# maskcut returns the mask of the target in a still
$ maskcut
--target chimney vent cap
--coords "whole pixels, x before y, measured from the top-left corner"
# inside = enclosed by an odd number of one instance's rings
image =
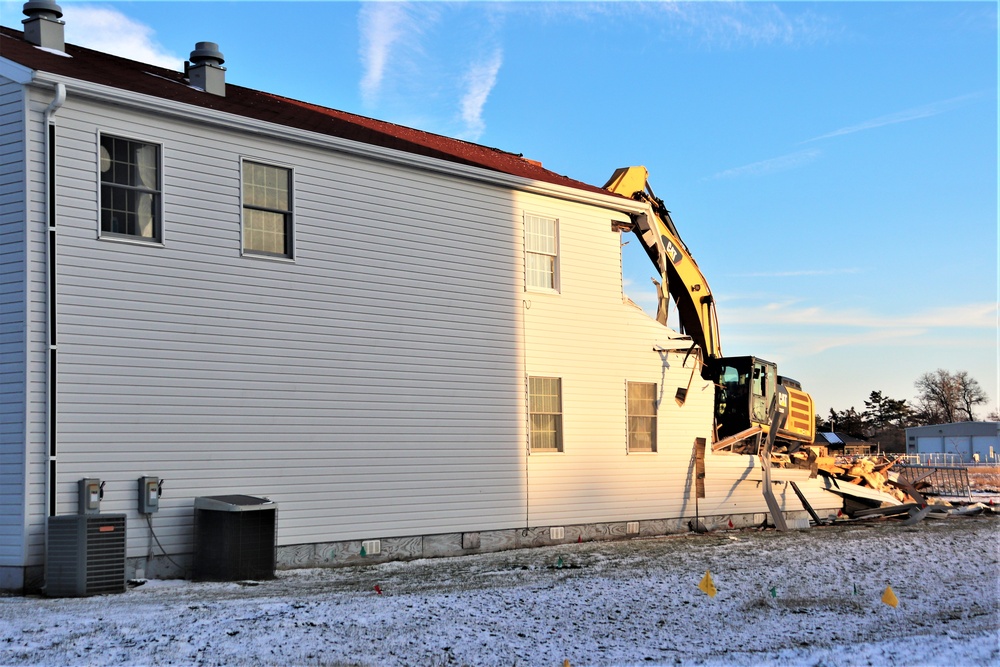
[[[190,62],[197,64],[203,63],[208,64],[220,65],[225,62],[223,55],[218,49],[218,43],[204,41],[196,43],[195,50],[190,53]],[[218,62],[210,62],[214,60]]]
[[[57,3],[52,0],[32,0],[25,3],[22,9],[23,14],[29,17],[40,17],[54,19],[60,19],[63,15],[62,9]]]

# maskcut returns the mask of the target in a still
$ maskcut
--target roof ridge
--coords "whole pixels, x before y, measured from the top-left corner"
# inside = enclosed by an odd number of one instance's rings
[[[522,154],[395,123],[270,92],[227,83],[225,96],[208,93],[192,86],[184,72],[68,43],[64,47],[68,58],[37,48],[26,41],[22,31],[0,25],[0,34],[13,41],[5,45],[0,57],[35,71],[40,71],[204,109],[209,109],[310,132],[484,169],[533,181],[538,181],[592,193],[611,194],[603,189],[543,168],[541,162],[525,158]],[[164,81],[182,84],[178,86],[165,86]]]

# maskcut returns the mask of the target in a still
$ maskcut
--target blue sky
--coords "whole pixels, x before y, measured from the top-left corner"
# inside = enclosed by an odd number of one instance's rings
[[[599,3],[81,2],[62,0],[68,41],[179,69],[197,41],[216,41],[226,58],[227,81],[525,154],[557,172],[600,186],[620,166],[644,164],[717,297],[724,353],[753,354],[778,362],[780,373],[796,378],[814,395],[819,412],[862,405],[871,390],[911,400],[918,375],[938,368],[969,371],[992,399],[980,417],[997,408],[998,388],[997,5],[992,2]],[[637,302],[652,309],[651,268],[634,241],[625,248],[627,293]],[[20,28],[20,3],[0,2],[2,24]]]

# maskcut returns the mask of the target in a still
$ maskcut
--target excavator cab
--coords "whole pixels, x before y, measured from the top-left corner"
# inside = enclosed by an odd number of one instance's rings
[[[787,413],[777,435],[785,439],[801,442],[812,442],[814,434],[813,409],[812,400],[794,380],[778,376],[775,363],[751,356],[719,358],[713,363],[716,385],[716,422],[720,439],[735,435],[755,426],[762,428],[766,433],[769,429],[768,414],[779,384],[784,388],[788,399]]]
[[[775,394],[777,381],[776,364],[750,356],[720,358],[716,363],[717,374],[716,415],[719,437],[724,438],[741,432],[754,426],[767,425],[768,410]]]

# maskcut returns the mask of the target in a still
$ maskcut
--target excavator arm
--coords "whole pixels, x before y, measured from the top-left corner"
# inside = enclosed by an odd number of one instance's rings
[[[663,292],[669,294],[676,304],[681,328],[705,354],[702,376],[716,384],[717,437],[727,437],[757,426],[766,434],[773,427],[766,412],[779,393],[786,402],[777,434],[787,440],[805,444],[813,441],[815,426],[813,399],[793,381],[785,380],[776,395],[775,382],[765,383],[764,379],[770,374],[778,381],[775,364],[752,357],[723,358],[714,300],[708,282],[681,238],[663,202],[655,196],[648,183],[648,172],[642,165],[617,169],[603,189],[648,204],[647,211],[632,216],[635,234],[660,274]],[[666,323],[665,299],[661,297],[656,320]],[[752,380],[758,380],[759,393],[749,391]]]
[[[663,202],[654,195],[648,183],[648,172],[643,166],[618,168],[603,189],[649,204],[647,211],[633,216],[637,236],[645,251],[659,271],[664,292],[669,294],[677,305],[682,332],[690,336],[703,351],[710,363],[722,357],[714,299],[706,279],[681,238]],[[658,313],[658,319],[665,323],[665,313]],[[661,310],[666,306],[661,299]]]

